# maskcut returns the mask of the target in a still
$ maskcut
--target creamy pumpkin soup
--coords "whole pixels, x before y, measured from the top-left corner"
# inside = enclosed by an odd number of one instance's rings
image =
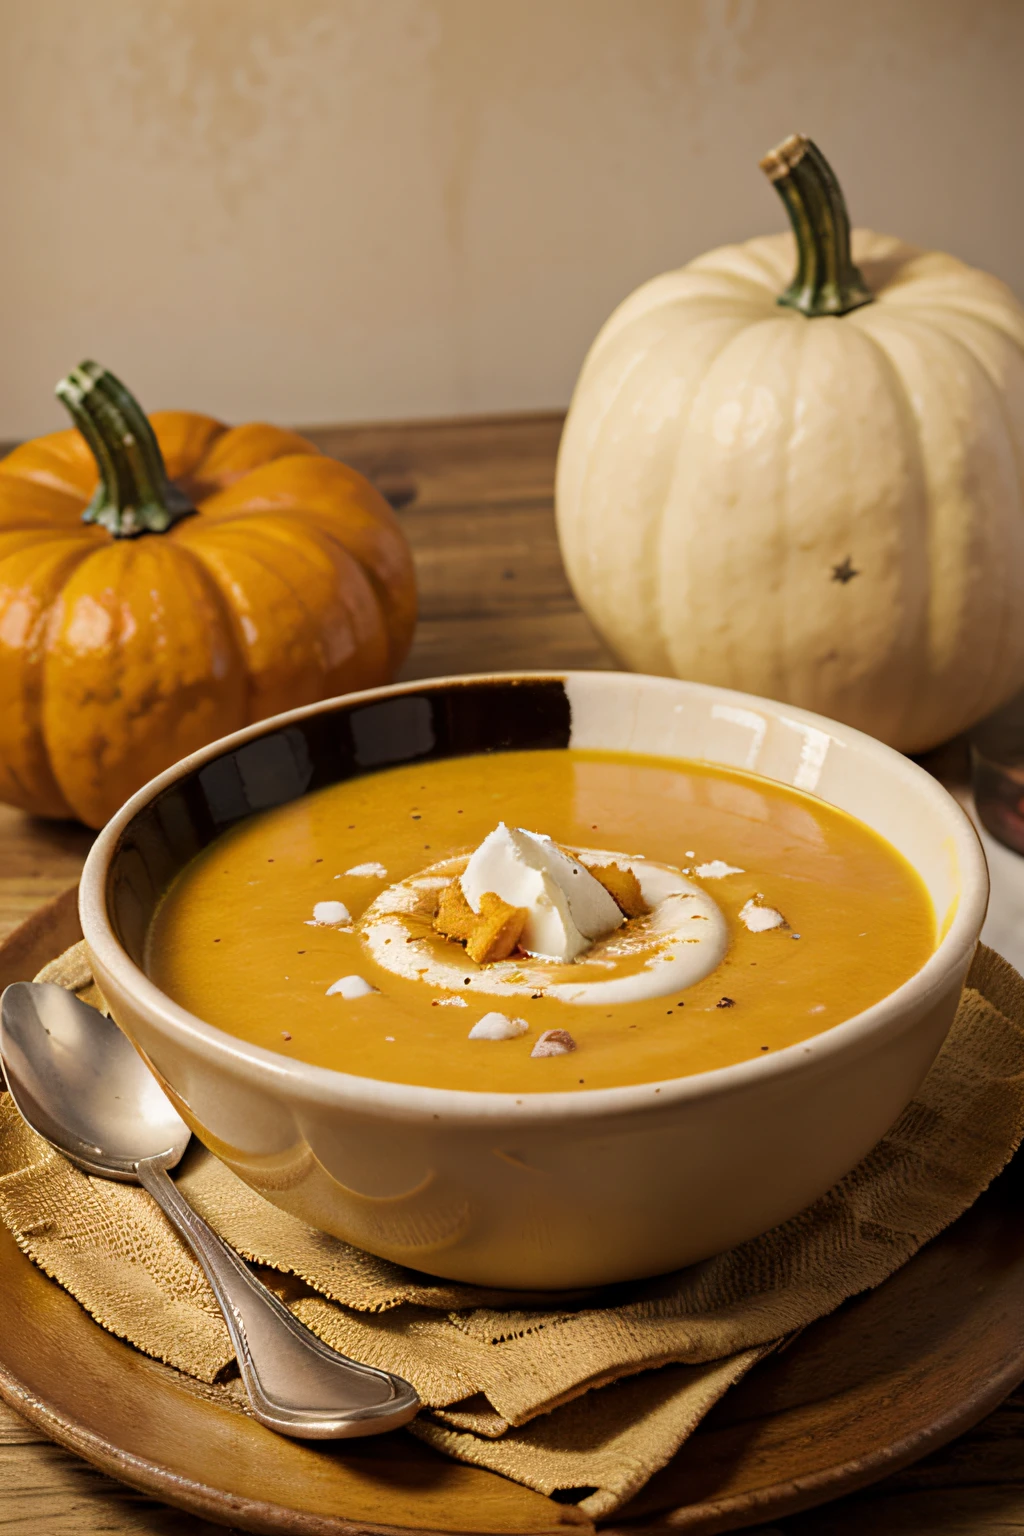
[[[148,939],[147,969],[158,985],[189,1010],[242,1039],[304,1061],[372,1078],[447,1088],[524,1093],[590,1089],[667,1079],[725,1066],[805,1040],[880,1000],[919,969],[937,942],[934,912],[922,883],[900,854],[864,825],[816,798],[747,773],[694,762],[574,750],[529,750],[430,761],[353,778],[241,822],[210,845],[176,878],[158,909]]]

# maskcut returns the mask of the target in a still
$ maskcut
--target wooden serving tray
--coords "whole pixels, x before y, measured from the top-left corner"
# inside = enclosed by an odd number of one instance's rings
[[[808,1330],[734,1389],[662,1473],[602,1530],[621,1536],[730,1531],[771,1520],[859,1488],[940,1446],[981,1419],[1024,1378],[1024,1163],[1019,1157],[973,1209],[886,1283]],[[590,1524],[577,1510],[482,1470],[454,1463],[401,1432],[378,1439],[327,1445],[283,1440],[238,1413],[194,1395],[176,1374],[102,1330],[74,1300],[43,1275],[0,1228],[0,1397],[48,1436],[121,1481],[193,1514],[247,1531],[339,1536],[467,1532],[535,1536]],[[37,912],[0,947],[0,985],[27,978],[80,935],[73,891]]]

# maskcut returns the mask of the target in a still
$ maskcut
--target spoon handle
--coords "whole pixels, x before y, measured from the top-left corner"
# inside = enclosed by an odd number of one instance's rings
[[[201,1264],[223,1314],[254,1416],[270,1428],[285,1435],[329,1439],[371,1435],[406,1424],[415,1414],[420,1404],[415,1390],[401,1378],[354,1361],[331,1349],[303,1326],[227,1244],[223,1242],[186,1202],[169,1174],[162,1157],[140,1160],[135,1166],[139,1183],[151,1194]]]

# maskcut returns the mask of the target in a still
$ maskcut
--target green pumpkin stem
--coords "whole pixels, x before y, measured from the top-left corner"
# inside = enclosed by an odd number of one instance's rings
[[[789,287],[777,299],[778,304],[796,309],[808,317],[839,316],[872,301],[873,296],[851,255],[849,218],[842,192],[831,168],[815,144],[803,135],[792,135],[759,162],[784,202],[797,241],[797,271]]]
[[[99,485],[83,515],[83,521],[102,525],[115,537],[133,537],[146,533],[161,533],[196,510],[182,491],[170,480],[153,429],[138,402],[113,374],[91,361],[84,361],[56,385],[56,392],[91,449],[99,470]]]

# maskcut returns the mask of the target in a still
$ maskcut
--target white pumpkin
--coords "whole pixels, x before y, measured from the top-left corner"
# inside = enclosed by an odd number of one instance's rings
[[[795,232],[718,249],[643,285],[609,318],[587,357],[573,397],[558,458],[557,513],[562,553],[579,602],[622,663],[636,670],[706,681],[792,702],[851,723],[906,751],[922,751],[970,726],[1024,685],[1024,311],[1004,284],[956,259],[862,229],[850,235],[841,193],[819,151],[797,135],[762,162],[787,204]]]

